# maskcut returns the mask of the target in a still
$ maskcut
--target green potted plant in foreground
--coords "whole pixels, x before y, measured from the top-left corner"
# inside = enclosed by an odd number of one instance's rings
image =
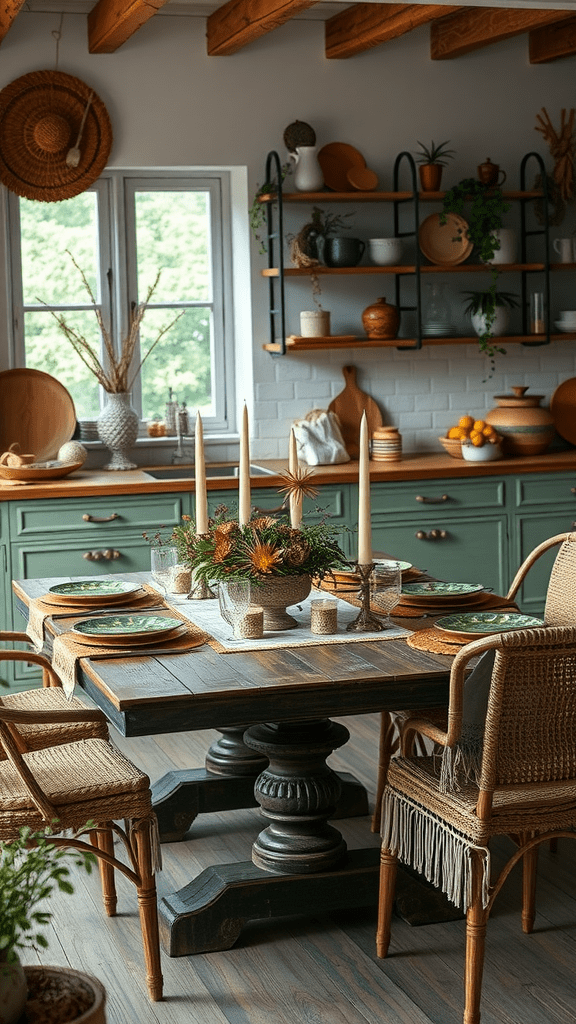
[[[61,1021],[103,1021],[104,993],[100,983],[81,972],[48,967],[27,968],[25,974],[18,955],[24,949],[47,949],[48,942],[43,930],[50,922],[52,914],[44,904],[56,892],[73,893],[68,864],[72,863],[90,872],[95,861],[94,854],[55,846],[47,833],[32,831],[24,826],[15,840],[0,842],[0,1019],[7,1024],[19,1021],[27,999],[39,997],[45,1002],[59,988],[54,979],[65,975],[67,979],[80,979],[78,993],[71,997],[71,985],[66,983],[65,1007],[50,1019]],[[75,1016],[64,1015],[66,1006],[77,1002]],[[27,1006],[27,1022],[34,1024],[33,1005],[29,1013]],[[96,1009],[94,1016],[85,1015],[92,1004]]]
[[[419,165],[419,174],[422,191],[436,191],[440,189],[443,168],[455,155],[455,151],[447,148],[450,140],[445,141],[437,145],[432,140],[429,147],[418,141],[420,150],[415,154]]]

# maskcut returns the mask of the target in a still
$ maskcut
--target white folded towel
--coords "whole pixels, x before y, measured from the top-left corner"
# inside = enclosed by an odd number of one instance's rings
[[[343,463],[351,460],[345,447],[340,428],[338,416],[334,412],[316,409],[310,412],[302,419],[297,420],[292,424],[296,440],[298,458],[310,465],[322,465]]]

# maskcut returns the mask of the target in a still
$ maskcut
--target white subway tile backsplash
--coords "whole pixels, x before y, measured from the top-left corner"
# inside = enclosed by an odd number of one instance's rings
[[[258,401],[263,401],[270,400],[279,401],[294,396],[294,386],[290,383],[286,382],[284,383],[265,383],[256,385],[256,397]]]

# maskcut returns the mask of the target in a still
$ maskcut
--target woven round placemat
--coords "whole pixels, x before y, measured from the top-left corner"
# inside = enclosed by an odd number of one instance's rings
[[[465,642],[449,642],[440,638],[438,631],[433,628],[429,629],[420,630],[407,637],[406,643],[413,648],[431,653],[436,653],[454,655],[463,647],[465,646]]]
[[[99,176],[106,165],[112,145],[112,129],[108,113],[104,104],[91,88],[78,78],[59,71],[45,70],[29,73],[15,80],[0,91],[0,180],[10,190],[28,199],[50,202],[71,198],[86,190]],[[76,146],[81,130],[80,157],[77,166],[71,166],[65,161],[69,150]]]

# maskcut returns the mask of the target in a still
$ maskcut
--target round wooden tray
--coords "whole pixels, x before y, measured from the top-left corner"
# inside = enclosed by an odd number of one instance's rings
[[[560,436],[572,444],[576,444],[576,376],[562,382],[556,389],[552,395],[550,403],[550,410],[554,419],[554,424]]]
[[[39,370],[28,368],[17,368],[0,372],[0,452],[7,451],[14,442],[19,443],[21,452],[33,453],[37,462],[54,459],[61,446],[72,438],[76,423],[76,415],[73,400],[66,388],[54,377]]]
[[[464,261],[472,252],[473,244],[467,237],[468,224],[463,218],[455,214],[446,214],[446,224],[440,224],[440,215],[436,213],[426,218],[420,226],[418,236],[420,248],[425,257],[435,264],[449,266],[456,265]]]
[[[58,465],[47,468],[41,468],[33,466],[10,467],[4,466],[0,466],[0,479],[12,480],[22,482],[31,482],[62,478],[82,467],[83,462],[77,462],[73,463],[62,463]]]

